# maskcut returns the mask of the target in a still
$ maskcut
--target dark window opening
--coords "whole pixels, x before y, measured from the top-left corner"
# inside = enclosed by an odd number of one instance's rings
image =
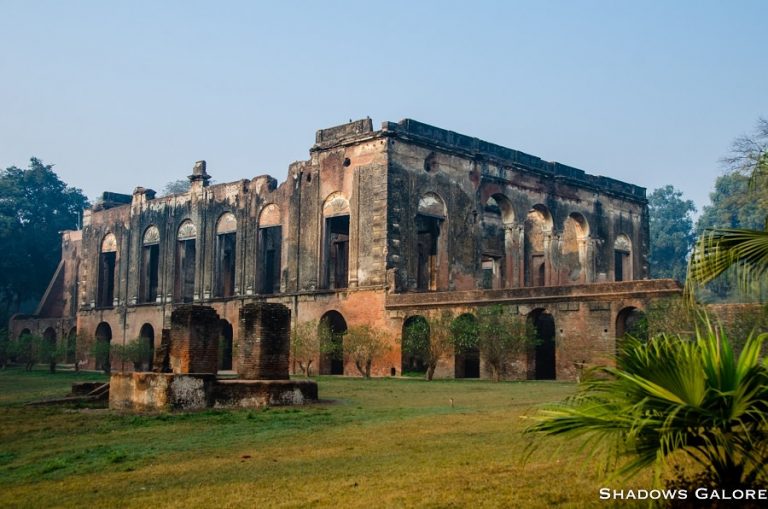
[[[99,282],[97,296],[97,307],[112,307],[114,298],[115,267],[116,263],[116,252],[100,253],[99,262]]]
[[[151,324],[144,324],[140,330],[139,341],[143,343],[140,350],[144,355],[144,359],[137,362],[135,367],[137,371],[143,369],[146,371],[152,371],[154,360],[154,330]]]
[[[220,329],[219,344],[219,351],[218,368],[220,371],[233,369],[233,327],[227,320],[221,319],[219,322]]]
[[[321,349],[320,364],[319,368],[320,374],[329,375],[344,375],[344,363],[343,338],[347,331],[347,325],[345,320],[341,314],[335,311],[328,311],[321,319],[319,328],[326,329],[318,331],[324,344],[322,345]]]
[[[70,364],[74,364],[78,361],[77,356],[77,328],[72,328],[69,332],[67,336],[66,362]]]
[[[140,294],[140,302],[147,303],[156,301],[158,294],[158,283],[159,279],[158,274],[159,248],[158,244],[144,246],[142,256],[142,272]]]
[[[533,317],[533,323],[536,330],[539,342],[535,348],[535,379],[540,380],[552,380],[556,379],[556,348],[555,333],[556,331],[554,319],[551,315],[545,312],[540,312]]]
[[[216,297],[230,297],[234,295],[235,279],[236,238],[236,233],[221,234],[217,236],[216,255],[217,266],[216,277]]]
[[[482,276],[481,287],[484,289],[495,289],[500,287],[501,276],[500,271],[500,258],[488,256],[483,256],[481,260]]]
[[[349,215],[327,218],[325,227],[326,235],[325,249],[326,255],[326,264],[325,277],[327,282],[326,287],[332,289],[347,288],[348,280],[349,236]]]
[[[189,303],[193,301],[195,281],[196,244],[194,239],[188,240],[181,240],[177,242],[176,257],[176,268],[174,293],[176,302]]]
[[[479,349],[475,348],[470,348],[462,353],[455,356],[455,378],[480,378],[480,356]]]
[[[263,228],[259,229],[259,244],[261,247],[261,265],[260,279],[261,283],[260,293],[265,294],[271,294],[280,292],[281,256],[282,228],[279,226]]]
[[[623,281],[630,280],[629,272],[630,264],[629,256],[630,256],[629,252],[620,250],[614,250],[614,260],[615,264],[614,269],[615,281]]]
[[[97,327],[95,334],[96,344],[95,353],[96,369],[100,369],[107,373],[111,372],[111,343],[112,335],[111,328],[107,322],[101,322]]]
[[[416,215],[417,241],[417,290],[437,290],[437,262],[438,240],[440,232],[440,219],[422,215]]]

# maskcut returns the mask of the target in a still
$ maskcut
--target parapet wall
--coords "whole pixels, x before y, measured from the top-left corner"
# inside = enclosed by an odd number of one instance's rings
[[[382,131],[394,135],[407,138],[413,141],[440,147],[448,150],[461,152],[471,157],[481,156],[496,160],[522,170],[558,178],[570,183],[636,200],[645,201],[647,189],[606,177],[591,175],[577,168],[555,162],[547,162],[538,157],[479,139],[436,127],[410,119],[404,119],[397,123],[385,121],[382,125]]]

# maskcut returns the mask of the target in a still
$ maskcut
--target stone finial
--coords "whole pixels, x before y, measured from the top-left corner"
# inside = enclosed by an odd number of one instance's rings
[[[193,173],[187,178],[194,184],[200,182],[204,188],[207,186],[211,176],[207,174],[206,169],[206,161],[202,160],[196,162],[193,168]]]

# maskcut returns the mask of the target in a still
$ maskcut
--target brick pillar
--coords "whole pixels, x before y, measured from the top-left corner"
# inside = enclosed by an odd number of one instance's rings
[[[290,318],[290,310],[285,306],[280,304],[258,303],[245,305],[240,309],[239,320],[239,344],[237,350],[237,371],[240,378],[247,379],[270,380],[289,380]]]
[[[171,314],[170,360],[171,368],[174,374],[185,374],[189,373],[204,374],[217,374],[218,365],[219,317],[212,307],[188,305],[179,307]]]

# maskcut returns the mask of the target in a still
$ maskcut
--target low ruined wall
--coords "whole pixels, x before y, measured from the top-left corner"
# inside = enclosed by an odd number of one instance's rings
[[[289,380],[220,380],[215,383],[212,395],[215,407],[235,407],[254,408],[270,406],[298,405],[318,401],[318,390],[316,382],[308,380],[293,381]]]
[[[115,410],[143,411],[172,410],[196,410],[211,407],[211,390],[215,379],[215,375],[176,375],[164,373],[116,373],[111,375],[110,382],[109,408]]]
[[[268,406],[298,405],[318,401],[318,390],[316,382],[308,380],[216,380],[215,375],[199,374],[182,375],[166,373],[146,373],[115,373],[110,377],[109,409],[136,412],[148,411],[195,410],[214,407],[225,408],[256,408]]]

